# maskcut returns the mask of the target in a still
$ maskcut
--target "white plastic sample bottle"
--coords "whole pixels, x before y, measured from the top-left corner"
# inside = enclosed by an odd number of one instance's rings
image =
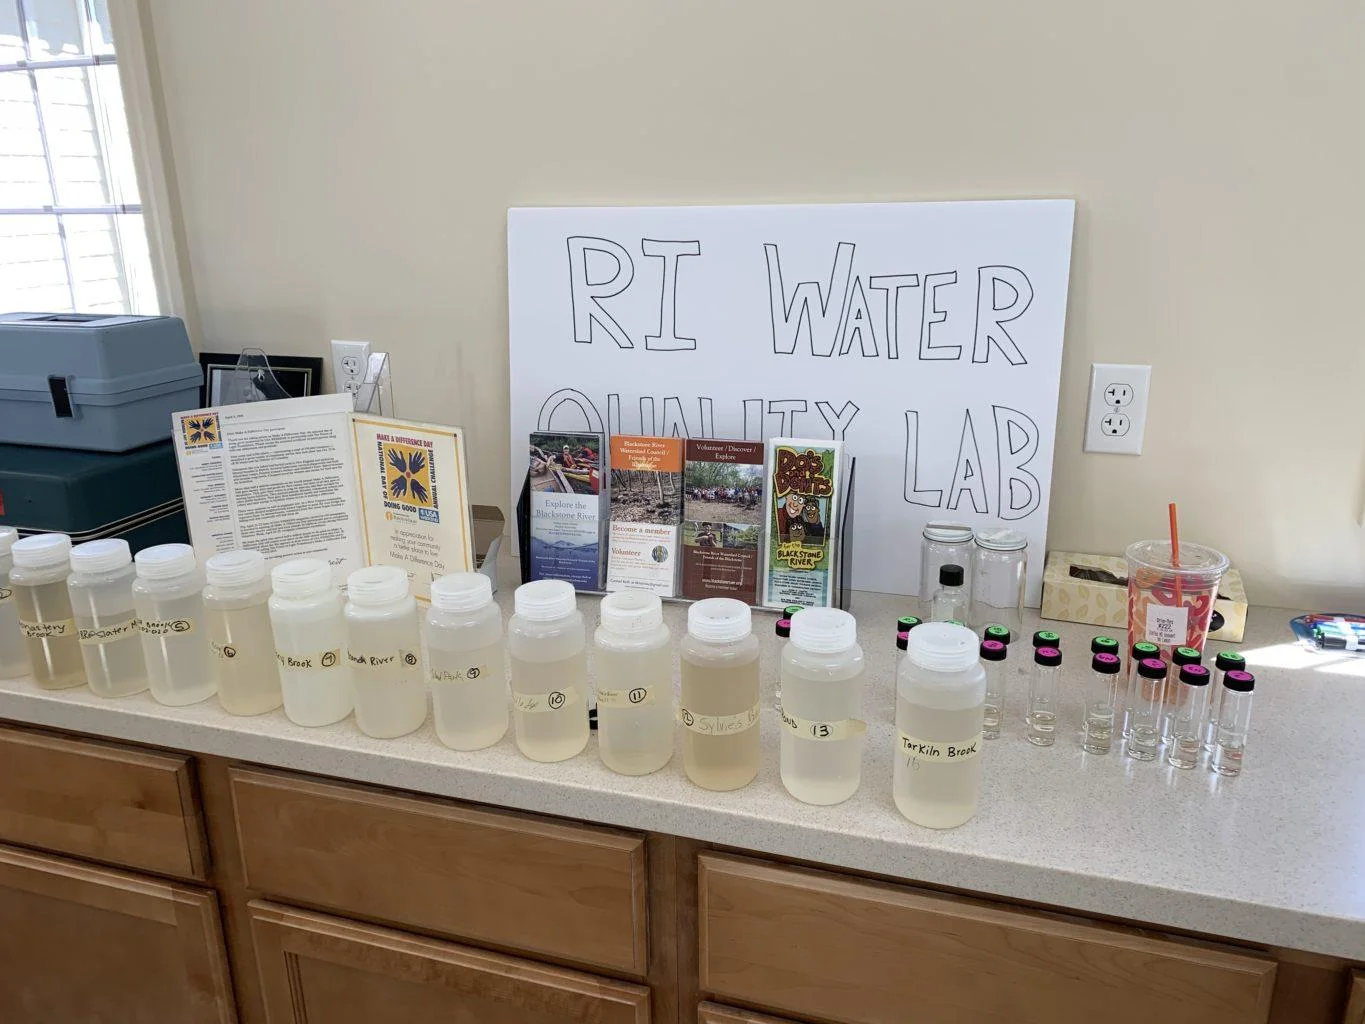
[[[636,776],[658,771],[672,758],[674,745],[673,662],[670,631],[664,623],[660,596],[642,590],[627,590],[611,592],[600,601],[601,626],[594,633],[594,652],[599,754],[604,764],[617,774]]]
[[[586,631],[572,584],[561,580],[540,580],[520,585],[514,593],[514,611],[508,630],[514,731],[519,750],[532,761],[553,762],[575,757],[586,747],[589,737]]]
[[[790,639],[782,653],[781,674],[784,703],[781,711],[780,774],[783,785],[792,796],[808,804],[825,805],[841,803],[858,790],[866,725],[861,716],[865,666],[863,652],[856,639],[856,621],[848,612],[830,608],[810,608],[796,612],[791,621]]]
[[[501,612],[492,597],[491,580],[480,572],[465,572],[443,576],[431,583],[431,602],[427,620],[427,682],[432,694],[435,731],[442,743],[456,750],[479,750],[498,743],[505,734],[509,724],[508,693]]]
[[[203,593],[209,644],[218,673],[218,695],[221,706],[230,714],[248,716],[262,714],[278,708],[282,702],[281,686],[268,607],[271,587],[264,555],[254,550],[234,550],[213,555],[205,564],[206,586]]]
[[[21,630],[17,605],[9,578],[12,565],[11,548],[18,538],[17,529],[5,526],[0,528],[0,678],[12,678],[29,675],[31,668],[27,647]]]
[[[9,579],[34,678],[45,689],[61,689],[83,685],[86,680],[67,584],[71,543],[69,536],[62,534],[41,534],[15,541],[11,550],[13,562]]]
[[[356,724],[368,737],[391,738],[405,735],[421,727],[427,716],[427,692],[420,657],[420,637],[415,599],[411,593],[407,572],[395,566],[376,566],[358,569],[348,576],[345,612],[347,639],[347,659],[351,674]]]
[[[113,698],[135,694],[148,689],[148,673],[138,627],[132,592],[135,575],[131,551],[127,541],[112,538],[93,541],[75,546],[70,553],[71,574],[67,582],[81,654],[90,688],[97,696]]]
[[[206,699],[216,692],[217,680],[208,646],[202,593],[204,581],[191,546],[184,544],[163,544],[140,550],[135,557],[136,577],[132,587],[152,695],[161,703],[172,706],[189,705]]]
[[[353,701],[349,669],[346,659],[346,631],[341,598],[327,561],[305,558],[285,562],[271,569],[272,594],[268,603],[285,712],[289,719],[300,726],[317,727],[339,722],[352,713]]]
[[[897,748],[894,760],[893,795],[899,811],[913,823],[934,828],[950,828],[966,823],[976,812],[980,792],[983,719],[986,677],[979,658],[979,645],[975,634],[966,627],[943,623],[927,623],[910,632],[907,654],[897,672]]]
[[[682,748],[685,773],[694,784],[711,791],[736,790],[751,783],[759,771],[761,751],[759,721],[760,683],[760,645],[752,633],[751,608],[731,598],[709,598],[692,603],[688,611],[688,631],[680,645]]]

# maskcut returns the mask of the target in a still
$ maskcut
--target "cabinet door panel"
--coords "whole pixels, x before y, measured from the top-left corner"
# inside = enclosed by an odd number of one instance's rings
[[[389,1020],[412,1024],[634,1024],[649,1023],[649,991],[644,987],[559,968],[260,901],[249,904],[269,1024],[369,1024]]]

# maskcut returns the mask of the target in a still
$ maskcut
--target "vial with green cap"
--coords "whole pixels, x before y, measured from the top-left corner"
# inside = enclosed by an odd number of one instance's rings
[[[897,623],[897,633],[906,632],[921,624],[923,620],[916,616],[912,615],[905,615],[898,618]]]
[[[1184,687],[1174,685],[1174,681],[1167,689],[1166,704],[1163,710],[1161,726],[1161,736],[1163,743],[1171,742],[1174,723],[1181,711],[1189,693]],[[1202,665],[1202,653],[1197,649],[1185,646],[1173,648],[1169,661],[1177,678],[1180,669],[1187,665]]]
[[[1121,666],[1120,659],[1116,653],[1104,650],[1092,653],[1090,678],[1087,682],[1085,694],[1083,749],[1088,753],[1100,755],[1110,753],[1114,728],[1118,678]]]
[[[995,641],[1008,646],[1012,638],[1011,630],[1007,626],[1000,624],[988,624],[983,631],[983,639]]]
[[[1058,648],[1047,646],[1037,646],[1033,653],[1033,670],[1030,680],[1026,721],[1028,741],[1037,746],[1052,746],[1055,742],[1055,726],[1057,715],[1057,685],[1063,656]]]
[[[1209,716],[1204,739],[1204,748],[1207,753],[1212,754],[1215,743],[1217,719],[1223,680],[1227,672],[1233,670],[1244,671],[1246,667],[1245,658],[1237,652],[1229,650],[1217,653],[1215,660],[1215,666],[1210,687]]]
[[[1134,681],[1138,664],[1145,658],[1161,658],[1161,649],[1155,644],[1145,641],[1140,641],[1132,644],[1127,671],[1122,684],[1122,692],[1120,696],[1121,718],[1120,723],[1122,735],[1125,739],[1131,735],[1132,709],[1134,705],[1137,690]]]
[[[1090,649],[1092,654],[1104,653],[1120,655],[1120,646],[1118,641],[1111,637],[1104,635],[1098,635],[1092,638]]]
[[[1132,705],[1129,718],[1130,731],[1127,742],[1127,753],[1129,757],[1144,761],[1150,761],[1156,759],[1160,738],[1160,718],[1168,670],[1166,663],[1156,656],[1139,660],[1136,671]]]

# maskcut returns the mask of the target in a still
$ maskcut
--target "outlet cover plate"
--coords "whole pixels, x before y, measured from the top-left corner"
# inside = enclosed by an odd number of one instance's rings
[[[1084,450],[1088,452],[1126,454],[1142,454],[1150,386],[1151,365],[1095,363],[1092,367],[1084,437]]]
[[[358,392],[365,378],[372,351],[371,343],[367,341],[331,340],[332,349],[334,386],[336,393],[348,392],[354,394]]]

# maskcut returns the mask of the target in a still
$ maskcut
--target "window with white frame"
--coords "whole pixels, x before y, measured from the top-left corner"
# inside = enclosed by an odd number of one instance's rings
[[[161,311],[153,275],[111,31],[107,0],[0,0],[0,311],[154,313]]]

